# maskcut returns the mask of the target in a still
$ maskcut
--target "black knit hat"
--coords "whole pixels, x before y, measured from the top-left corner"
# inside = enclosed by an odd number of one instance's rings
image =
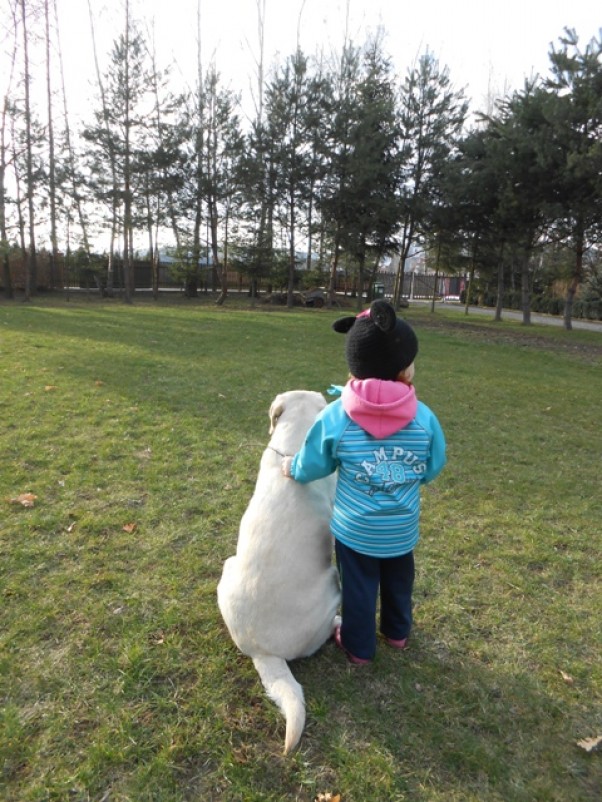
[[[333,323],[333,329],[337,332],[347,334],[345,348],[347,362],[351,374],[358,379],[377,378],[387,380],[395,380],[399,373],[411,365],[418,351],[418,340],[411,326],[397,317],[394,308],[385,300],[375,300],[369,309],[357,316],[340,318]]]

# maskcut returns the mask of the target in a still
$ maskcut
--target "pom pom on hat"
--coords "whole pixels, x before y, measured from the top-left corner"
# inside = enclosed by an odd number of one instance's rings
[[[333,329],[337,332],[346,334],[345,350],[348,366],[352,375],[358,379],[377,378],[387,380],[393,380],[414,361],[418,351],[418,343],[416,335],[410,325],[397,317],[394,308],[387,301],[375,300],[370,308],[356,317],[343,317],[334,322]]]

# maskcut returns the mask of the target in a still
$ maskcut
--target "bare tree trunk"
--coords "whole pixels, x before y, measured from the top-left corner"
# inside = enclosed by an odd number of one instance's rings
[[[362,241],[360,247],[361,247],[361,251],[358,262],[358,286],[356,307],[358,312],[362,310],[364,299],[365,269],[366,247],[365,241]]]
[[[216,303],[221,306],[226,300],[228,291],[226,271],[220,261],[219,254],[218,231],[219,222],[218,191],[219,178],[218,173],[218,149],[217,112],[217,75],[213,70],[207,83],[207,107],[208,111],[207,128],[207,159],[206,170],[208,179],[207,207],[210,235],[210,242],[213,266],[213,273],[219,285],[220,291]]]
[[[435,272],[433,288],[431,302],[431,313],[435,313],[435,308],[437,289],[439,277],[439,272],[441,252],[441,240],[439,236],[437,246],[437,251],[435,267]]]
[[[124,281],[124,301],[131,305],[134,287],[134,274],[132,242],[132,210],[130,133],[131,135],[131,92],[129,63],[130,41],[130,29],[129,0],[125,1],[125,48],[124,71],[124,201],[123,259]]]
[[[296,207],[294,191],[294,187],[290,185],[289,191],[290,221],[289,254],[289,263],[287,289],[287,307],[292,309],[294,302],[294,286],[296,259],[295,245],[296,229]]]
[[[72,197],[76,206],[81,232],[83,246],[88,258],[90,258],[90,248],[86,222],[83,208],[82,199],[78,188],[78,184],[76,176],[75,157],[72,144],[66,95],[60,31],[58,19],[57,2],[53,0],[55,24],[57,41],[57,51],[58,55],[64,118],[64,132],[68,157],[68,169],[72,190]]]
[[[29,236],[27,257],[27,266],[25,288],[25,299],[28,300],[37,293],[37,258],[35,238],[35,225],[33,163],[30,87],[31,80],[29,60],[27,20],[25,5],[25,0],[20,0],[23,34],[24,83],[25,93],[26,150],[27,189],[28,221],[28,232]]]
[[[340,226],[337,221],[337,227],[335,233],[333,249],[333,258],[332,256],[328,293],[328,303],[331,308],[335,305],[336,297],[336,289],[338,268],[340,253]]]
[[[51,68],[49,0],[45,0],[44,7],[46,46],[46,78],[48,137],[49,167],[49,182],[50,236],[51,243],[50,254],[50,288],[53,289],[55,284],[58,258],[57,219],[56,161],[53,112]]]
[[[465,298],[464,311],[465,315],[468,315],[473,282],[474,280],[475,268],[477,245],[477,238],[475,237],[473,241],[473,245],[469,272],[468,283],[465,289]]]
[[[228,235],[230,211],[229,204],[226,207],[226,212],[224,218],[224,236],[223,259],[221,266],[221,282],[222,290],[216,302],[218,305],[222,305],[226,301],[228,290]]]
[[[23,210],[24,201],[21,186],[22,184],[20,171],[15,150],[16,144],[16,137],[14,129],[14,118],[12,122],[11,134],[13,153],[13,169],[14,173],[16,202],[18,225],[20,247],[22,254],[23,264],[27,265],[27,249],[25,231],[26,225]],[[29,279],[29,273],[26,268],[25,275],[25,281],[26,299],[27,297],[27,286]]]
[[[521,301],[523,316],[522,325],[531,325],[531,295],[529,270],[530,258],[530,250],[525,248],[521,256]]]
[[[116,158],[109,128],[109,111],[107,106],[105,90],[101,75],[96,44],[95,27],[91,4],[91,0],[88,0],[88,8],[96,76],[100,94],[104,121],[106,125],[112,184],[112,213],[108,259],[106,292],[109,297],[113,296],[114,282],[114,265],[115,243],[117,239],[118,221],[118,207]]]
[[[202,200],[203,158],[203,134],[204,108],[202,63],[201,52],[201,0],[198,0],[197,8],[197,115],[195,144],[196,158],[195,181],[195,206],[193,235],[192,258],[193,265],[192,271],[187,274],[185,293],[187,297],[194,297],[198,296],[199,270],[199,265],[201,254]]]
[[[257,28],[259,48],[259,54],[257,62],[257,97],[255,103],[257,131],[258,135],[257,156],[264,172],[261,176],[259,227],[256,236],[257,260],[264,260],[268,253],[268,247],[271,251],[273,240],[273,221],[271,203],[271,186],[269,172],[271,166],[266,166],[266,153],[263,129],[264,107],[264,75],[266,0],[256,0],[257,16]],[[257,294],[257,270],[251,281],[251,304],[255,305]]]
[[[161,189],[156,188],[155,195],[155,213],[153,218],[152,190],[149,186],[147,194],[147,219],[149,242],[149,257],[151,261],[152,287],[153,300],[159,300],[159,235],[162,204]],[[153,91],[155,102],[155,119],[157,142],[159,146],[163,144],[162,127],[162,113],[158,79],[159,71],[157,65],[155,39],[155,29],[153,24],[152,33],[152,49],[150,53],[152,68]],[[165,170],[162,166],[161,171],[162,178],[165,178]]]
[[[0,248],[2,260],[2,274],[5,297],[9,299],[14,298],[14,293],[10,269],[8,236],[6,222],[6,171],[10,161],[8,156],[7,133],[7,127],[9,107],[9,96],[13,78],[17,51],[17,29],[16,8],[13,8],[13,28],[14,36],[10,61],[9,76],[3,101],[0,119]]]
[[[2,152],[0,159],[0,248],[2,260],[2,275],[5,297],[11,300],[14,296],[10,267],[7,230],[6,225],[5,194],[4,136],[4,122],[0,134],[0,149]]]
[[[505,244],[502,240],[498,263],[497,286],[497,294],[495,315],[494,320],[499,323],[502,319],[503,300],[504,288],[504,246]]]
[[[149,262],[151,267],[151,288],[154,301],[158,299],[158,280],[156,254],[157,247],[154,237],[151,192],[149,185],[146,188],[146,219],[148,243]]]
[[[406,224],[403,231],[400,256],[396,278],[393,301],[394,308],[399,308],[403,295],[405,279],[405,266],[408,259],[413,237],[413,228],[408,228]]]
[[[582,280],[583,274],[583,257],[585,248],[584,241],[583,227],[580,224],[577,229],[576,245],[575,250],[575,264],[572,276],[567,289],[563,319],[564,327],[567,331],[573,330],[572,321],[574,301],[578,288]]]
[[[307,246],[306,269],[307,271],[311,271],[312,267],[312,255],[314,226],[313,220],[314,198],[314,185],[315,183],[312,177],[309,188],[309,198],[307,212]]]

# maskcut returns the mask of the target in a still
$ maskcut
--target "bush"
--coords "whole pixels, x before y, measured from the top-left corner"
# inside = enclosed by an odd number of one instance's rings
[[[564,307],[565,303],[564,299],[549,295],[550,294],[541,294],[543,295],[533,296],[531,302],[531,311],[555,315],[562,315],[564,312]]]
[[[579,299],[574,302],[573,311],[573,317],[578,318],[584,318],[590,320],[602,320],[602,301],[599,299]]]

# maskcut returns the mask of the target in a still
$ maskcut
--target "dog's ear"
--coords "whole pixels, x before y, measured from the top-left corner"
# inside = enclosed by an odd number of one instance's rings
[[[285,406],[283,397],[279,395],[275,398],[270,407],[269,414],[270,421],[270,425],[269,434],[272,434],[276,426],[277,422],[279,418],[282,414]]]

